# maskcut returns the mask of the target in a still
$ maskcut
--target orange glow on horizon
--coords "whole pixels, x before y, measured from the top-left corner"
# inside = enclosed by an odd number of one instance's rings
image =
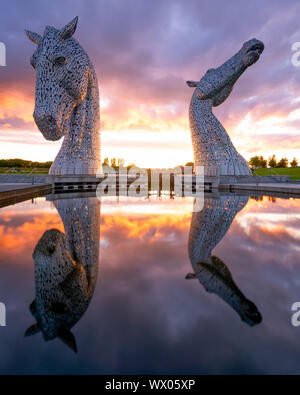
[[[101,133],[102,141],[101,150],[102,158],[123,158],[126,164],[133,163],[140,167],[169,168],[186,163],[193,160],[193,153],[188,121],[188,115],[189,95],[187,99],[184,112],[177,102],[167,105],[157,104],[149,99],[144,103],[140,103],[138,98],[124,101],[125,105],[121,105],[123,97],[118,97],[112,88],[111,97],[103,96],[103,105],[101,109]],[[253,110],[241,118],[239,114],[232,115],[223,122],[238,151],[248,160],[255,155],[262,155],[266,158],[274,154],[279,158],[286,157],[291,161],[295,156],[300,160],[299,154],[300,144],[298,137],[299,132],[295,122],[300,121],[299,110],[293,110],[286,114],[281,110],[275,110],[271,113],[261,113],[257,105]],[[34,105],[34,97],[28,97],[21,91],[15,90],[11,92],[4,91],[0,93],[0,120],[2,124],[0,128],[0,158],[13,158],[18,157],[29,160],[45,161],[54,159],[61,145],[61,141],[51,142],[45,140],[34,124],[32,116]]]

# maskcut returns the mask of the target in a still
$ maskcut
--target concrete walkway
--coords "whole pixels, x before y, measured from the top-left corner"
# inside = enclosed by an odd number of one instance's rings
[[[19,183],[15,184],[11,183],[0,184],[0,207],[2,207],[9,204],[9,203],[13,204],[17,202],[33,198],[34,197],[43,196],[52,192],[52,186],[48,184],[34,184],[34,185],[27,183]]]
[[[22,189],[26,189],[31,188],[34,186],[39,186],[44,185],[46,184],[34,184],[34,185],[27,183],[16,183],[18,184],[12,183],[6,183],[4,184],[0,184],[0,193],[5,192]]]
[[[4,200],[7,204],[9,200],[16,201],[20,201],[32,198],[32,197],[43,196],[52,192],[52,185],[42,182],[33,184],[30,182],[20,182],[21,180],[16,180],[17,182],[13,183],[6,179],[6,182],[2,183],[0,177],[0,199],[1,203],[0,207],[4,204]],[[272,183],[268,182],[266,183],[237,183],[220,185],[220,190],[228,190],[232,192],[236,191],[255,192],[272,194],[283,194],[288,197],[290,195],[300,199],[300,183],[284,182],[278,183]],[[26,181],[29,181],[28,177]]]
[[[47,181],[48,175],[35,175],[9,174],[0,174],[0,184],[9,183],[17,184],[22,183],[22,184],[26,183],[30,184],[35,183],[33,184],[40,183],[47,183]]]

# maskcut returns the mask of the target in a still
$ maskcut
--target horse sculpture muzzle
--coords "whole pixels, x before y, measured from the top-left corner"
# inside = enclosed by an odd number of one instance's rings
[[[58,123],[54,116],[43,113],[35,110],[33,116],[36,123],[36,124],[43,135],[47,140],[55,141],[58,140],[62,138],[64,134],[64,130],[63,129]]]

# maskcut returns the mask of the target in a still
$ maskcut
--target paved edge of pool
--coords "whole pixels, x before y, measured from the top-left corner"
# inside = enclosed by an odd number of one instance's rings
[[[296,183],[294,184],[290,182],[288,183],[270,183],[240,184],[234,184],[222,185],[221,187],[225,189],[234,190],[238,191],[238,190],[266,192],[279,192],[283,193],[300,195],[300,183]]]
[[[41,184],[37,185],[25,184],[0,184],[0,207],[11,203],[12,204],[16,203],[20,201],[36,197],[45,195],[52,192],[52,186],[49,184]]]
[[[42,183],[37,184],[21,183],[0,183],[0,207],[19,202],[36,197],[44,196],[53,192],[53,185]],[[300,183],[295,183],[290,182],[286,183],[244,183],[222,184],[214,190],[235,192],[242,191],[266,193],[281,193],[287,195],[292,195],[297,198],[300,197]]]

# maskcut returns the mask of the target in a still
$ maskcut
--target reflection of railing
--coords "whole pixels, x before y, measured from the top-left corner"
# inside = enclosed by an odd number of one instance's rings
[[[36,169],[37,168],[33,168],[28,175],[32,175],[32,174]]]
[[[270,170],[273,174],[278,175],[279,175],[273,168],[269,168],[269,172]]]
[[[47,174],[44,169],[40,170],[39,168],[34,168],[30,169],[24,168],[20,168],[20,169],[13,167],[14,168],[10,168],[2,172],[4,173],[1,174],[11,174],[26,175],[34,175],[32,174],[38,175],[42,175]]]
[[[5,174],[14,173],[19,173],[19,171],[14,168],[11,168],[7,170],[3,173]]]

